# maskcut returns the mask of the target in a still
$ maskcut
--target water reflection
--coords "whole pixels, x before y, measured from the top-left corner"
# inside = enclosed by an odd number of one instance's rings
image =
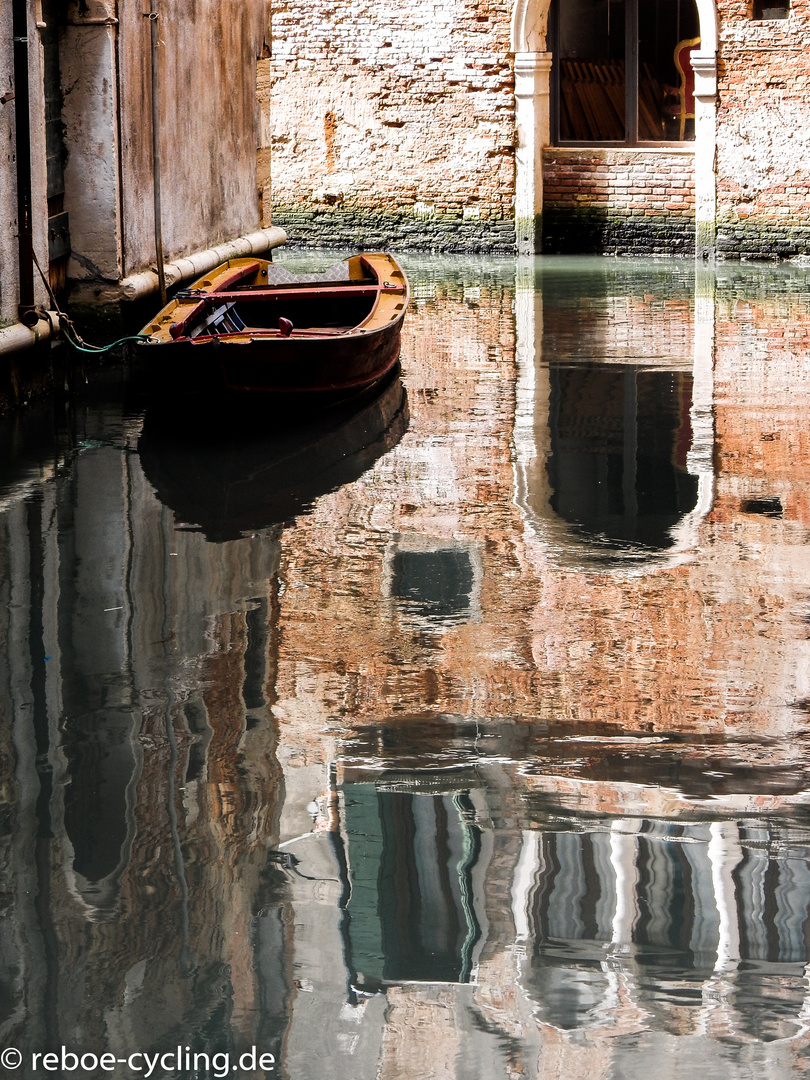
[[[677,262],[653,264],[585,259],[542,260],[525,275],[525,288],[517,288],[517,317],[524,330],[515,352],[518,370],[515,428],[517,498],[532,529],[566,562],[626,569],[632,556],[638,565],[666,552],[681,558],[697,546],[696,526],[709,510],[713,480],[714,423],[711,404],[713,330],[708,332],[714,288],[690,266]]]
[[[212,415],[183,417],[153,408],[148,409],[138,447],[142,468],[163,502],[172,508],[183,527],[200,529],[212,542],[236,539],[243,533],[283,523],[310,509],[318,497],[356,479],[401,439],[408,425],[407,397],[397,367],[383,386],[376,385],[360,397],[309,416],[272,411],[270,403],[249,401],[235,416]]]
[[[624,979],[624,1011],[643,1010],[649,1026],[678,1035],[699,1029],[722,996],[727,1010],[726,1020],[740,1033],[767,1040],[789,1038],[800,1033],[808,990],[805,971],[809,956],[804,930],[808,916],[808,835],[764,821],[683,823],[651,820],[581,820],[553,821],[527,839],[535,872],[529,889],[528,934],[534,946],[525,968],[527,992],[538,1002],[548,1023],[568,1030],[602,1023],[617,1006],[618,980]]]
[[[561,518],[610,546],[639,546],[654,551],[664,550],[675,544],[674,528],[698,503],[698,478],[688,472],[687,453],[691,446],[692,373],[688,374],[645,370],[625,365],[620,369],[583,364],[566,369],[554,364],[550,370],[550,454],[547,465],[552,493],[548,503]]]
[[[367,782],[342,786],[350,900],[347,905],[347,959],[354,976],[352,981],[360,990],[379,989],[384,982],[468,983],[480,930],[474,904],[473,875],[480,847],[480,831],[467,820],[473,809],[466,792],[426,797],[399,791],[384,791]]]
[[[3,1044],[31,1054],[61,1047],[122,1057],[137,1051],[273,1052],[279,1077],[364,1077],[668,1076],[699,1068],[707,1077],[803,1076],[808,1053],[809,799],[807,630],[810,520],[806,270],[726,268],[709,282],[690,265],[612,260],[432,261],[413,258],[401,377],[373,402],[290,439],[236,432],[211,444],[157,424],[137,400],[87,398],[41,421],[42,433],[8,427],[0,517],[0,1027]]]

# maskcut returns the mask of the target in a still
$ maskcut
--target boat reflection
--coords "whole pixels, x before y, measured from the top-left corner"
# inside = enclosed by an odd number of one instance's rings
[[[409,422],[407,395],[397,369],[383,384],[308,418],[263,412],[259,406],[224,421],[211,416],[191,424],[163,411],[147,410],[138,447],[142,468],[161,501],[173,510],[183,528],[200,530],[210,542],[226,541],[285,522],[309,510],[317,498],[357,479],[402,439]]]

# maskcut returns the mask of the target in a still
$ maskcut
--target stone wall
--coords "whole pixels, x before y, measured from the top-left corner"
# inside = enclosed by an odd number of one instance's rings
[[[691,145],[683,149],[547,148],[543,156],[544,211],[543,234],[544,251],[548,253],[598,252],[636,255],[689,254],[694,250],[694,150]]]
[[[787,20],[751,20],[751,4],[745,0],[729,0],[720,6],[720,37],[718,63],[717,178],[717,250],[721,255],[759,258],[792,256],[810,252],[810,213],[807,196],[810,185],[810,131],[807,113],[807,96],[810,85],[810,17],[806,0],[793,0]]]
[[[272,223],[286,229],[292,242],[453,251],[510,251],[514,249],[514,80],[509,46],[510,0],[453,0],[444,4],[415,0],[404,16],[402,11],[365,0],[344,13],[328,0],[289,0],[274,5],[272,57],[259,64],[259,97],[264,117],[264,143],[271,148],[260,153],[260,185],[264,190],[265,225],[272,200]]]

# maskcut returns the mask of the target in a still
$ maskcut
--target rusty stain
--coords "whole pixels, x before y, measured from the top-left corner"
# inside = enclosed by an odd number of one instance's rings
[[[326,146],[326,167],[328,173],[332,173],[336,170],[337,158],[336,138],[337,128],[337,119],[335,113],[330,110],[325,113],[324,120],[324,135]]]

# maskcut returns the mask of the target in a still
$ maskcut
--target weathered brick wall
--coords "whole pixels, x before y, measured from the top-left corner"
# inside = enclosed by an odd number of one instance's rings
[[[621,254],[685,254],[694,251],[694,157],[692,149],[677,150],[606,148],[570,149],[551,148],[544,151],[543,164],[544,208],[543,222],[544,250],[549,253],[599,252]]]
[[[265,225],[272,201],[272,222],[288,230],[292,242],[477,251],[511,251],[514,247],[514,80],[509,45],[510,0],[456,0],[438,5],[431,0],[414,0],[406,10],[365,0],[336,5],[330,0],[282,0],[274,6],[272,57],[259,63],[259,94],[269,152],[260,153],[260,186],[265,184]],[[272,194],[267,190],[272,156]]]
[[[810,85],[810,4],[805,0],[792,0],[787,20],[752,21],[750,0],[728,0],[720,6],[720,36],[718,62],[717,191],[717,248],[721,255],[751,257],[783,257],[810,252],[810,111],[807,104]]]

